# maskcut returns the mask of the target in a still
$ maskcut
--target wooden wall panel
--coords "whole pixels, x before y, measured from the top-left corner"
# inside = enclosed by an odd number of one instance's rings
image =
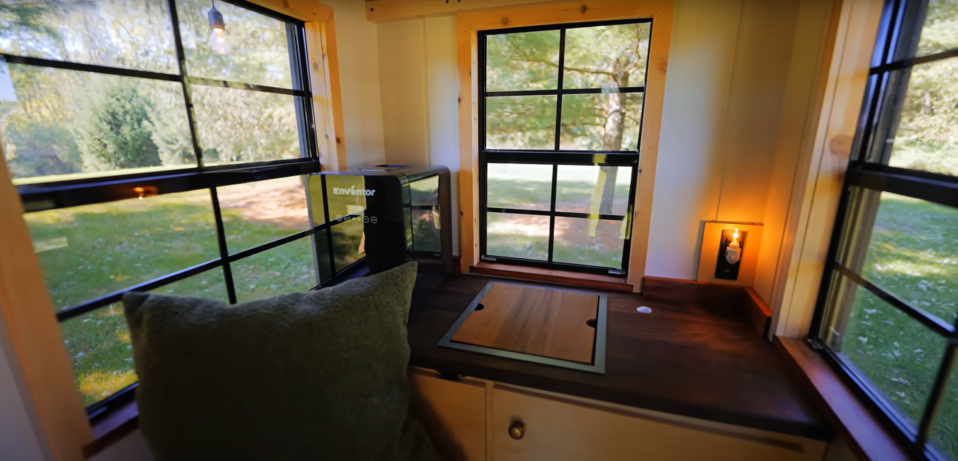
[[[377,27],[379,71],[383,119],[384,153],[388,163],[420,165],[430,165],[428,101],[426,83],[425,26],[422,19],[382,24]]]

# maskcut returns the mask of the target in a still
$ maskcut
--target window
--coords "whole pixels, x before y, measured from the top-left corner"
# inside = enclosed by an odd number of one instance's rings
[[[479,50],[482,73],[480,77],[480,249],[482,260],[575,271],[622,275],[627,271],[638,163],[638,150],[644,101],[645,79],[652,23],[649,19],[487,31],[479,33]]]
[[[947,0],[886,2],[858,129],[846,178],[810,340],[878,412],[918,457],[926,459],[958,459],[958,376],[955,372],[958,314],[958,118],[955,111],[958,95],[955,77],[958,66],[958,44],[954,32],[958,19],[958,4]]]
[[[303,23],[242,1],[215,2],[225,19],[232,50],[226,55],[212,53],[207,15],[211,3],[197,0],[110,0],[94,2],[49,2],[0,4],[0,145],[26,211],[25,216],[81,393],[92,417],[129,394],[136,386],[130,341],[120,302],[123,293],[134,290],[176,295],[209,297],[235,303],[334,283],[364,256],[353,242],[341,243],[342,238],[362,240],[362,229],[346,218],[329,219],[322,178],[306,176],[319,170],[308,81]]]

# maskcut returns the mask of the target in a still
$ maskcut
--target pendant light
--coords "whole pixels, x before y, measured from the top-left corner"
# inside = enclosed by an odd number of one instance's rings
[[[222,55],[228,54],[231,48],[226,35],[225,22],[223,16],[215,7],[211,1],[211,8],[208,14],[209,24],[211,30],[210,41],[210,47],[213,52]]]

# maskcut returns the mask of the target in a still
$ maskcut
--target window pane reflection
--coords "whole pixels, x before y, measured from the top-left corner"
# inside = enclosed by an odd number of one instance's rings
[[[488,163],[487,168],[486,190],[487,194],[487,207],[538,210],[550,210],[553,165],[512,164]]]
[[[958,62],[957,58],[912,66],[909,76],[907,70],[895,72],[899,78],[908,77],[908,83],[901,109],[900,114],[892,114],[892,102],[898,98],[889,98],[882,117],[898,116],[897,131],[889,149],[877,141],[872,156],[872,161],[899,167],[952,175],[958,175],[958,134],[953,111],[958,103]],[[883,155],[889,155],[887,159],[879,158]]]
[[[831,308],[827,319],[822,326],[821,337],[826,339],[828,346],[854,367],[855,371],[901,413],[903,417],[914,425],[920,420],[928,400],[945,348],[946,340],[862,287],[837,274],[835,288],[830,295]]]
[[[486,149],[518,149],[555,150],[556,96],[511,96],[486,98]]]
[[[638,150],[638,138],[641,120],[643,93],[607,93],[603,94],[563,95],[562,117],[562,128],[560,132],[560,149],[565,150],[634,151]]]
[[[566,33],[565,70],[563,78],[563,87],[567,89],[586,88],[607,88],[644,86],[651,28],[649,23],[576,28],[569,28]]]
[[[487,234],[486,253],[492,256],[504,256],[527,259],[548,260],[548,249],[550,218],[545,216],[487,212],[486,229]]]
[[[181,86],[177,83],[23,65],[0,63],[0,80],[10,77],[15,95],[0,95],[0,129],[3,133],[3,152],[16,184],[70,180],[124,173],[141,173],[196,166]]]
[[[191,85],[197,131],[197,135],[203,148],[204,165],[267,161],[300,158],[301,154],[294,96],[200,85]]]
[[[547,31],[490,35],[486,39],[486,91],[511,91],[556,89],[558,80],[559,42],[560,34],[558,30]]]
[[[216,2],[215,8],[222,13],[226,27],[226,39],[232,48],[227,55],[215,54],[210,47],[211,34],[208,17],[210,2],[203,0],[177,0],[176,4],[186,59],[187,73],[191,76],[285,88],[292,88],[292,81],[286,24],[282,22],[229,3]]]
[[[231,264],[238,303],[245,302],[282,294],[306,291],[318,285],[311,238],[306,237],[240,260]]]
[[[289,177],[223,187],[218,188],[218,197],[221,208],[228,247],[232,254],[274,241],[300,231],[306,230],[310,228],[306,200],[306,195],[302,176]]]
[[[363,215],[335,225],[330,228],[332,235],[335,269],[337,273],[347,268],[354,263],[365,257],[365,237],[364,232]]]
[[[129,200],[24,214],[44,275],[44,279],[54,305],[59,308],[70,306],[218,258],[219,254],[209,190],[200,190],[184,193],[163,195],[137,200]]]
[[[632,180],[632,167],[559,165],[557,176],[556,211],[569,212],[609,214],[623,216],[627,214],[630,188]]]
[[[26,1],[4,1],[2,35],[0,35],[0,52],[10,54],[73,62],[167,73],[177,73],[175,48],[167,1],[163,0],[99,0],[95,1],[53,0],[36,2]],[[122,23],[122,28],[103,26]]]
[[[845,265],[860,273],[864,278],[912,305],[938,317],[947,323],[954,323],[958,318],[958,222],[958,209],[886,192],[879,193],[864,189],[856,189],[861,192],[863,213],[869,215],[874,212],[873,224],[865,238],[851,239],[855,243],[860,242],[868,245],[852,248],[845,260]]]
[[[557,262],[614,268],[619,269],[622,265],[625,233],[627,232],[624,221],[600,220],[593,220],[581,218],[575,218],[555,217],[555,235],[553,260]]]

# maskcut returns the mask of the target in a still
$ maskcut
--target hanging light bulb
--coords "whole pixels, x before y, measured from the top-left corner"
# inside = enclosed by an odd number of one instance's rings
[[[211,51],[221,55],[229,54],[231,47],[226,36],[225,22],[221,13],[213,5],[208,14],[210,29],[211,27],[210,44]]]

